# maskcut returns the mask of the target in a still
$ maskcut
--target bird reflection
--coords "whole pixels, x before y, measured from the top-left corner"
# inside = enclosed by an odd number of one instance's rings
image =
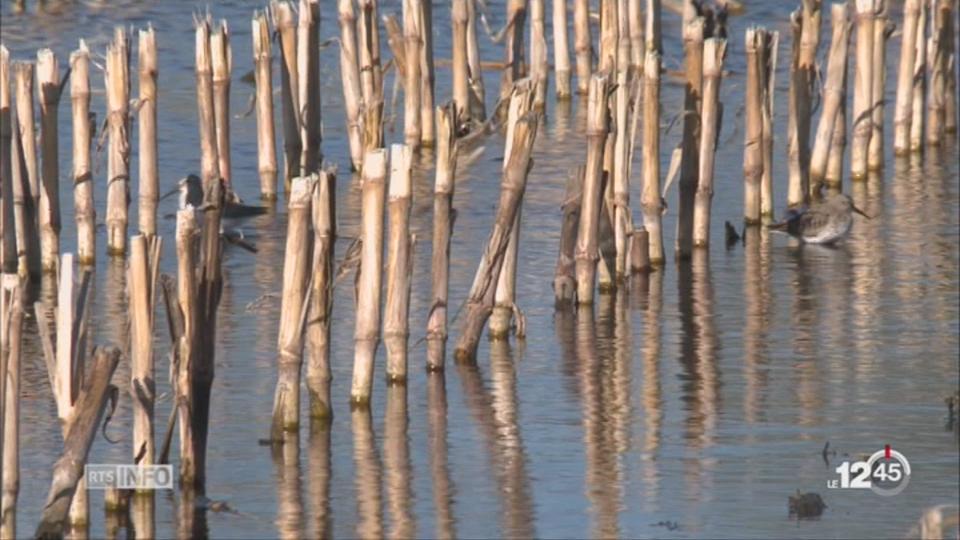
[[[515,374],[511,346],[507,340],[490,341],[490,357],[492,392],[485,388],[479,368],[475,363],[458,362],[457,367],[468,406],[486,444],[491,464],[502,497],[503,537],[529,538],[535,536],[532,496],[530,490],[530,479],[526,471],[526,456],[517,421],[516,412]]]

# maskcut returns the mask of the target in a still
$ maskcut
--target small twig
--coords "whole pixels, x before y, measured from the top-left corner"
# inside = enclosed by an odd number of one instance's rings
[[[107,390],[108,396],[110,402],[107,414],[102,426],[102,434],[105,440],[106,440],[111,444],[117,444],[122,439],[111,439],[107,434],[107,428],[116,410],[119,399],[119,389],[113,385],[109,385]]]
[[[41,342],[41,346],[51,388],[56,394],[55,355],[50,332],[48,319],[45,312],[46,303],[40,302],[35,302],[34,308],[38,326],[38,332]]]
[[[661,198],[666,199],[669,189],[673,183],[679,171],[682,159],[682,142],[680,142],[672,152],[671,160]],[[665,214],[668,209],[664,200],[663,207],[663,213]]]

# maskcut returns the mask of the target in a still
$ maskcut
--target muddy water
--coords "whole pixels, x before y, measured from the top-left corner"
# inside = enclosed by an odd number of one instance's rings
[[[199,529],[215,537],[381,536],[544,537],[902,537],[926,507],[958,500],[958,436],[947,427],[943,397],[958,389],[958,176],[956,139],[923,161],[889,161],[883,175],[845,188],[874,219],[857,219],[850,239],[836,249],[800,247],[774,234],[725,251],[720,223],[740,223],[742,191],[743,30],[760,23],[782,32],[780,59],[788,58],[790,2],[757,2],[730,22],[729,70],[720,90],[725,112],[718,153],[712,252],[683,268],[673,264],[575,314],[554,312],[550,281],[556,257],[565,174],[584,159],[584,106],[550,102],[537,145],[523,214],[517,300],[529,319],[526,340],[481,344],[476,368],[450,364],[445,377],[426,375],[423,345],[413,347],[408,388],[387,388],[378,376],[371,414],[351,413],[347,401],[352,359],[353,301],[348,279],[336,289],[332,348],[334,421],[328,429],[302,428],[299,444],[278,457],[256,442],[268,433],[272,401],[285,217],[283,209],[250,222],[245,230],[261,250],[257,256],[229,249],[225,257],[209,447],[208,496],[225,501],[238,513],[209,512]],[[46,12],[13,13],[10,1],[2,4],[2,39],[16,59],[32,58],[41,45],[53,48],[63,65],[80,37],[101,54],[115,24],[157,28],[160,64],[159,149],[162,188],[199,166],[194,94],[191,13],[205,2],[50,2]],[[62,440],[31,318],[23,367],[21,488],[17,516],[19,535],[29,535],[35,526]],[[477,156],[460,162],[454,204],[459,213],[452,246],[451,293],[454,306],[465,298],[496,201],[503,138],[495,134]],[[839,462],[881,449],[885,443],[909,457],[914,475],[906,491],[890,499],[865,491],[826,490]],[[422,336],[428,310],[432,155],[426,150],[415,182],[413,226],[418,236],[411,307],[412,342]],[[100,257],[96,271],[95,342],[125,344],[124,263]],[[325,158],[349,170],[335,43],[321,53]],[[230,22],[235,66],[233,109],[244,110],[250,89],[236,79],[251,68],[249,16],[259,3],[232,1],[211,4],[214,15]],[[119,444],[96,439],[90,462],[130,461],[129,366],[122,364],[115,378],[124,396],[108,432]],[[254,119],[232,120],[235,187],[248,201],[257,199]],[[341,254],[357,231],[359,192],[347,173],[337,178]],[[776,200],[785,201],[786,74],[781,67],[776,98]],[[787,519],[787,496],[798,490],[820,492],[829,506],[821,520],[798,522]],[[157,536],[171,537],[180,531],[176,496],[159,495],[156,508]],[[682,62],[678,16],[664,12],[665,68],[678,69]],[[434,6],[437,57],[450,58],[448,12],[443,3]],[[62,182],[66,185],[70,164],[69,99],[61,107]],[[665,123],[682,107],[681,86],[666,77],[662,99]],[[105,536],[115,525],[102,518],[102,494],[93,492],[91,536]],[[74,250],[75,234],[69,191],[64,190],[63,248]],[[159,391],[167,392],[166,334],[157,328]],[[175,273],[172,219],[160,224],[166,243],[162,270]],[[323,0],[322,38],[338,36],[333,2]],[[678,123],[663,133],[663,169],[681,133]],[[437,96],[450,96],[450,71],[441,65],[437,73]],[[97,177],[98,214],[103,216],[105,161],[101,155]],[[481,34],[482,57],[497,60],[502,52]],[[94,110],[103,116],[102,78],[95,76]],[[888,67],[895,74],[900,40],[891,40]],[[674,211],[665,217],[666,246],[673,245]],[[490,5],[493,26],[504,21],[501,1]],[[496,95],[497,72],[486,73],[487,95]],[[837,453],[826,465],[820,451],[828,440]],[[170,398],[159,404],[157,417],[166,419]],[[381,11],[399,12],[399,2],[389,1]],[[173,200],[161,205],[162,215],[174,212]],[[639,198],[639,178],[633,178],[631,196]],[[886,91],[893,100],[893,75]]]

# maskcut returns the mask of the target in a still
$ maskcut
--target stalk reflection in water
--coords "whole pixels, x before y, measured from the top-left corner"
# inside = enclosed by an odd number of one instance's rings
[[[514,362],[512,351],[508,340],[490,341],[490,364],[493,390],[486,389],[478,366],[472,362],[457,362],[458,374],[462,384],[462,390],[471,414],[483,440],[498,489],[503,496],[500,501],[502,520],[501,535],[511,537],[535,537],[533,506],[530,489],[530,479],[526,471],[526,455],[517,423]]]
[[[308,482],[310,510],[312,514],[314,524],[313,533],[313,538],[329,538],[333,537],[330,501],[331,463],[331,427],[329,418],[311,418],[307,452],[309,476]]]
[[[353,432],[354,483],[356,492],[357,508],[357,516],[355,534],[361,538],[379,538],[383,536],[382,494],[381,481],[381,464],[376,447],[371,415],[369,407],[356,407],[351,412],[351,424]]]
[[[412,508],[416,500],[411,484],[412,472],[409,447],[407,404],[407,389],[405,384],[388,384],[384,422],[383,459],[391,527],[387,537],[401,539],[416,537],[416,523],[412,513]]]
[[[295,431],[285,432],[283,441],[272,445],[271,452],[275,470],[277,489],[277,514],[275,522],[280,538],[291,540],[304,537],[304,512],[302,496],[302,487],[300,457],[299,433]]]
[[[435,536],[442,540],[456,538],[455,518],[453,512],[453,501],[455,490],[450,475],[448,456],[448,435],[447,416],[448,412],[445,376],[443,372],[428,373],[427,388],[427,398],[429,414],[429,455],[436,523]]]

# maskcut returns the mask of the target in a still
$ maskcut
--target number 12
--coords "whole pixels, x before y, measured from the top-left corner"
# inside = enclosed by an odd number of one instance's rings
[[[870,475],[870,471],[865,461],[859,461],[852,464],[849,462],[843,462],[840,466],[836,468],[836,472],[841,475],[841,488],[866,489],[871,488]],[[851,474],[855,475],[851,482]]]

